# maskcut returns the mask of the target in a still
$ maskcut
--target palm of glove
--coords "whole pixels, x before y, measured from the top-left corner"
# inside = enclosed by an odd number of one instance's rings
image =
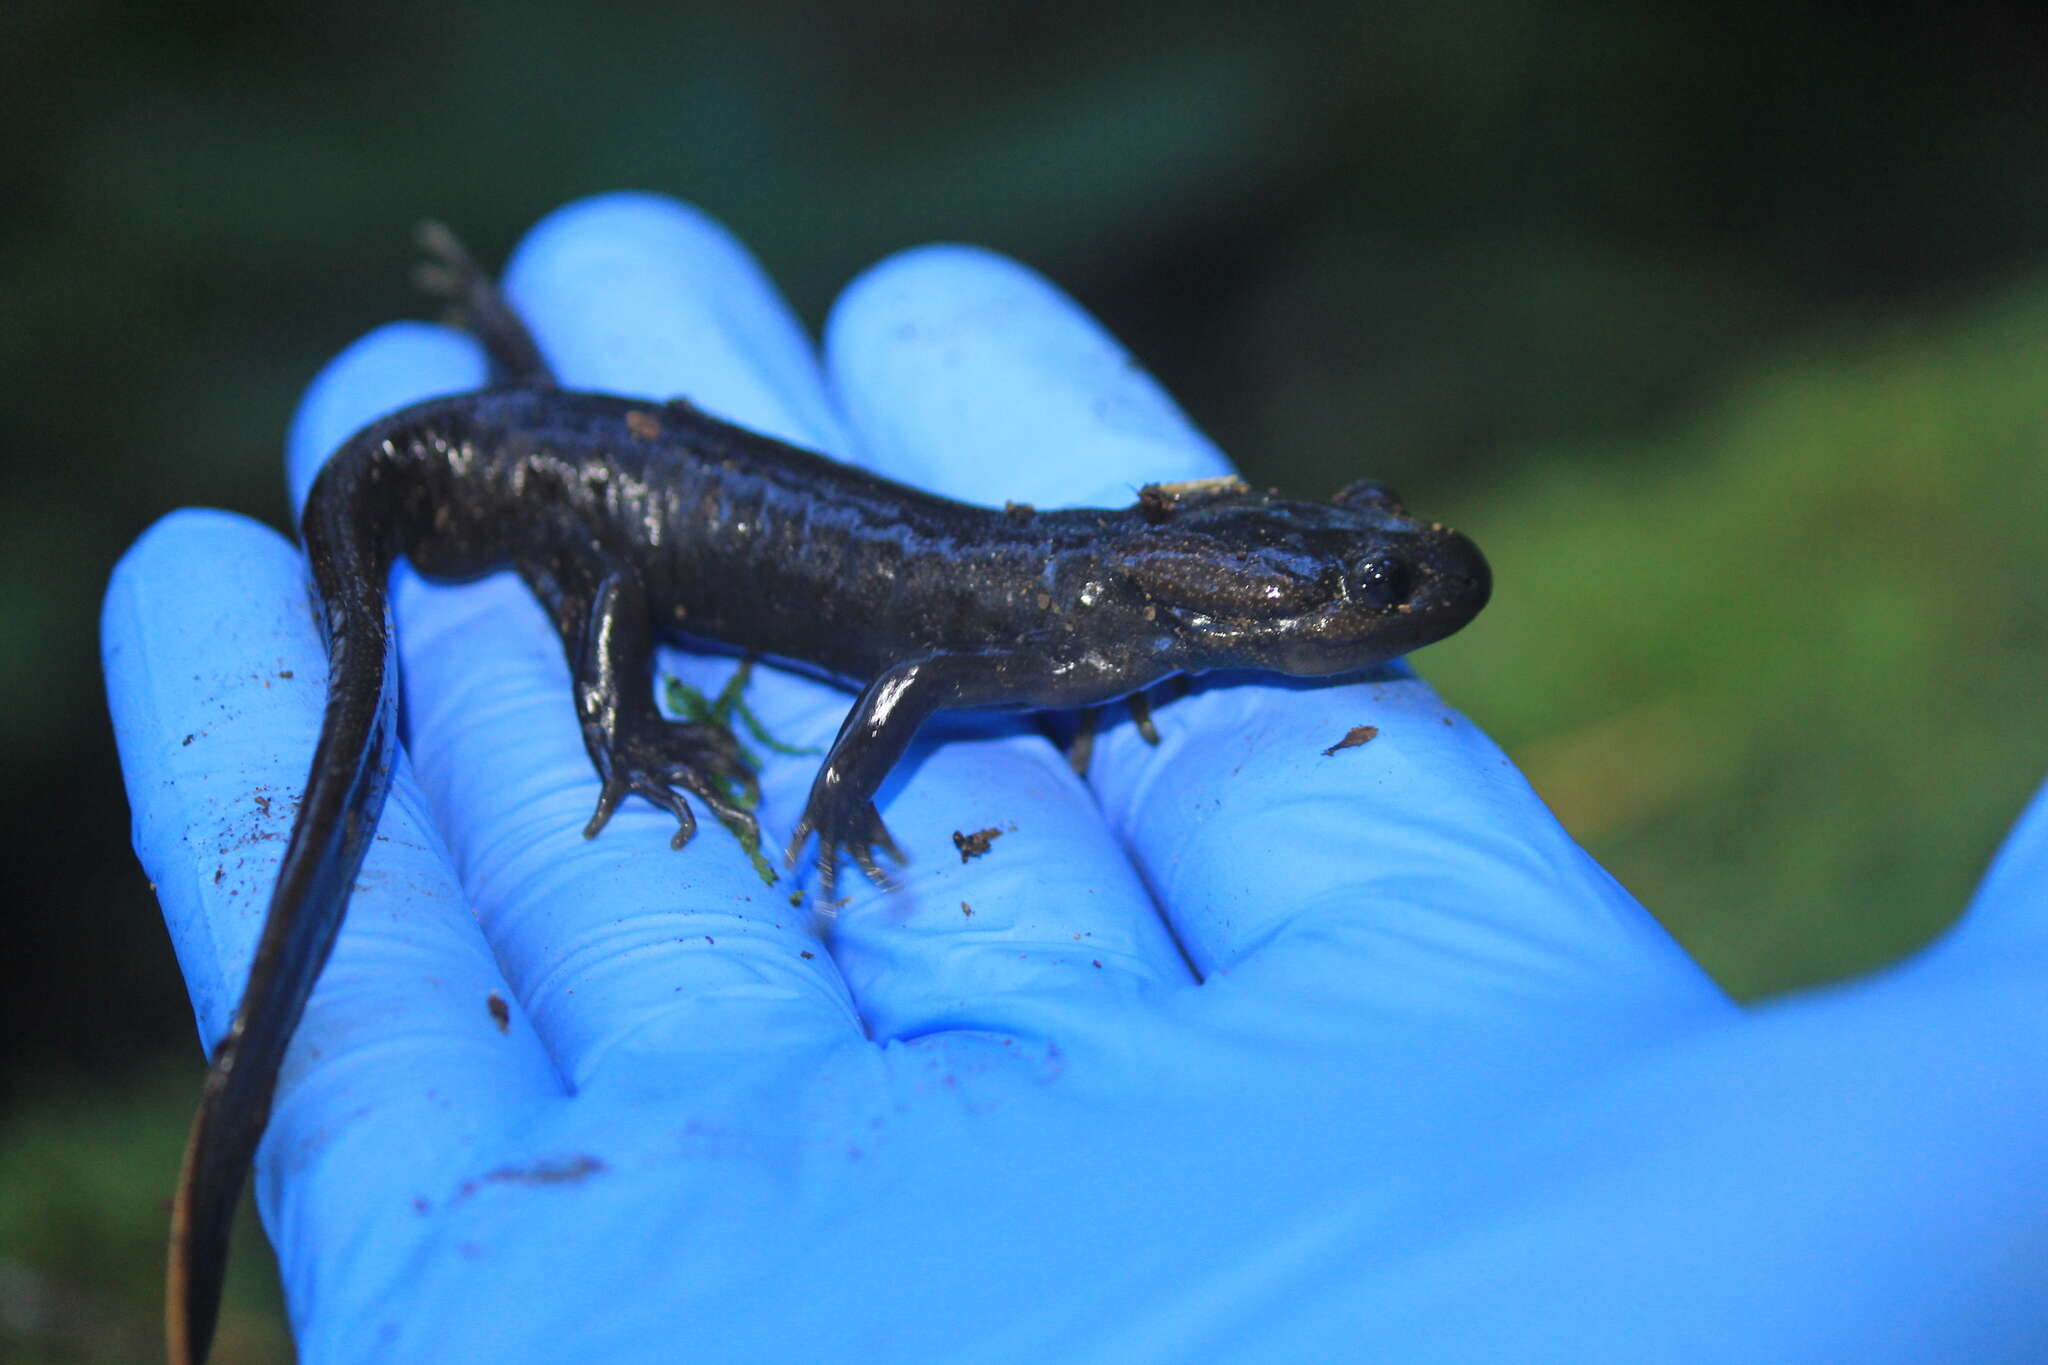
[[[2022,1358],[2048,1341],[2048,1314],[2030,1272],[2048,1252],[2039,918],[2048,818],[2037,804],[1966,926],[1940,951],[1879,981],[1754,1012],[1736,1009],[1557,827],[1496,748],[1405,673],[1337,687],[1212,686],[1161,709],[1156,749],[1119,723],[1101,737],[1087,783],[1025,722],[936,724],[882,794],[910,863],[895,894],[856,882],[830,938],[711,821],[684,853],[668,849],[674,816],[628,799],[601,838],[581,839],[594,791],[558,645],[516,582],[434,587],[401,570],[397,593],[410,751],[335,956],[301,1027],[260,1160],[258,1192],[285,1271],[305,1359],[1659,1359]],[[717,228],[658,200],[618,196],[568,208],[535,231],[511,271],[511,290],[569,384],[692,399],[726,417],[979,501],[1115,502],[1138,484],[1221,473],[1221,457],[1072,305],[1011,264],[960,249],[901,256],[858,282],[834,315],[824,373],[756,268]],[[290,546],[237,518],[186,512],[153,528],[118,570],[105,613],[110,684],[139,831],[208,1039],[226,1026],[311,742],[325,670]],[[482,362],[451,332],[399,326],[368,337],[321,376],[293,429],[294,487],[359,422],[414,398],[476,385]],[[821,746],[846,710],[844,692],[762,669],[748,699],[780,739]],[[817,759],[769,756],[761,778],[770,840],[795,822]],[[732,665],[673,656],[676,672],[712,691]],[[959,857],[952,832],[998,830],[982,857]],[[1324,751],[1368,723],[1371,742]]]

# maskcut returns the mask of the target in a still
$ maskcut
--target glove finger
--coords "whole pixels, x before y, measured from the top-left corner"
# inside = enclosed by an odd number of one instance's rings
[[[833,311],[826,339],[830,378],[864,459],[885,474],[976,504],[1130,502],[1133,469],[1187,478],[1228,468],[1150,379],[1066,297],[1033,273],[993,253],[956,246],[907,251],[876,266],[851,285]],[[988,839],[987,852],[948,866],[944,890],[896,925],[849,922],[841,938],[841,962],[868,1012],[906,1034],[959,1026],[1072,1035],[1071,1017],[1189,977],[1186,965],[1135,870],[1062,755],[1038,733],[946,745],[930,757],[898,803],[916,819]],[[918,802],[926,778],[941,778],[963,795]]]
[[[562,1094],[561,1084],[499,972],[453,877],[403,760],[335,948],[292,1040],[258,1160],[258,1192],[295,1301],[322,1256],[341,1246],[383,1259],[403,1256],[404,1242],[391,1228],[419,1225],[414,1197],[433,1198],[511,1117]],[[136,849],[156,887],[207,1045],[224,1035],[247,973],[320,723],[327,676],[326,654],[308,607],[304,565],[292,547],[265,527],[224,513],[188,510],[163,519],[137,542],[114,571],[101,619],[109,695],[135,815]],[[394,1127],[408,1133],[406,1144],[389,1143]]]
[[[964,501],[996,506],[1008,501],[1054,506],[1128,506],[1144,482],[1197,479],[1231,473],[1230,464],[1132,357],[1071,299],[1029,269],[992,252],[955,245],[910,250],[877,265],[849,287],[833,312],[826,336],[832,388],[856,431],[865,460],[888,475]]]

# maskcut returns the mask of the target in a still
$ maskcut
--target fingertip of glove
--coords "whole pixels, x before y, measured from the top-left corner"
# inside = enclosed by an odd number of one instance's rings
[[[145,529],[122,555],[111,572],[102,607],[103,636],[119,606],[131,598],[144,583],[167,579],[177,583],[188,580],[197,565],[210,563],[226,555],[277,555],[290,559],[296,552],[275,530],[243,514],[215,508],[193,507],[172,510]]]
[[[590,251],[599,249],[630,271],[637,257],[642,266],[674,263],[677,259],[699,259],[727,265],[753,259],[736,236],[721,222],[692,204],[656,192],[627,190],[603,193],[569,203],[542,217],[521,240],[507,266],[507,277],[531,286]]]
[[[828,372],[841,406],[862,436],[864,447],[887,472],[986,504],[1011,499],[1050,505],[1124,502],[1143,481],[1225,472],[1229,466],[1129,352],[1075,301],[1030,268],[984,248],[944,243],[900,252],[871,267],[847,288],[829,316],[825,342]]]
[[[825,329],[825,348],[835,373],[862,380],[907,346],[922,347],[991,320],[1010,333],[1039,333],[1049,327],[1075,329],[1075,340],[1120,350],[1072,300],[1035,271],[993,250],[965,244],[937,243],[908,248],[883,258],[849,282],[833,305]]]
[[[1035,301],[1074,311],[1075,304],[1034,270],[1001,253],[972,244],[941,242],[905,248],[884,257],[853,278],[835,302],[827,326],[828,339],[851,328],[849,340],[866,341],[874,338],[860,329],[873,317],[890,323],[907,310],[929,317],[1001,302],[1016,306],[1019,302]]]
[[[120,634],[135,625],[168,624],[179,604],[193,602],[205,594],[208,585],[220,582],[249,583],[298,573],[296,549],[272,528],[245,515],[220,509],[198,507],[175,510],[156,521],[139,536],[114,566],[102,605],[102,645],[111,655]]]
[[[516,248],[505,272],[505,289],[567,385],[661,398],[684,396],[710,412],[801,445],[837,449],[845,442],[823,389],[812,342],[757,259],[727,227],[696,207],[649,192],[618,192],[579,201],[545,217]]]

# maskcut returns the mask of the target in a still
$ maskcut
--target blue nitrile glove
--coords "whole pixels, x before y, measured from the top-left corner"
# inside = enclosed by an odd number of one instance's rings
[[[1122,720],[1103,734],[1086,784],[1026,721],[933,724],[883,792],[885,818],[912,858],[894,895],[855,877],[828,944],[712,820],[677,854],[669,816],[636,799],[592,842],[580,837],[596,796],[555,634],[513,577],[436,587],[401,568],[397,588],[409,750],[337,949],[295,1039],[256,1180],[306,1363],[386,1361],[1975,1361],[2048,1359],[2048,804],[2037,800],[1965,921],[1938,949],[1875,979],[1750,1010],[1734,1007],[1554,822],[1498,749],[1419,681],[1206,687],[1160,708],[1156,749]],[[570,385],[692,400],[720,415],[976,502],[1126,503],[1140,483],[1219,473],[1224,460],[1069,300],[1008,261],[956,247],[906,253],[860,279],[836,309],[822,366],[755,264],[718,227],[665,200],[617,195],[565,208],[534,231],[509,271],[510,291]],[[219,512],[182,512],[153,528],[119,567],[105,607],[105,652],[141,855],[158,887],[207,1042],[227,1027],[312,745],[326,670],[297,553],[270,531]],[[291,436],[293,488],[356,426],[407,401],[479,383],[478,350],[453,332],[402,324],[354,346],[315,383]],[[748,698],[777,739],[822,746],[850,695],[763,667]],[[796,822],[817,758],[770,757],[763,823],[778,842]],[[667,665],[708,692],[732,661],[668,655]],[[1000,830],[986,854],[964,862],[952,834]],[[1325,754],[1357,726],[1378,737]]]

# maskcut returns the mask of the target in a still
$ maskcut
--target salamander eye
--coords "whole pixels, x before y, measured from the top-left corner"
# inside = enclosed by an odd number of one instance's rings
[[[1370,561],[1357,570],[1353,584],[1353,593],[1369,607],[1381,610],[1391,609],[1409,598],[1412,578],[1408,565],[1399,559],[1383,558]]]
[[[1399,494],[1386,484],[1375,480],[1359,480],[1346,485],[1333,496],[1332,502],[1339,505],[1354,506],[1374,506],[1399,517],[1407,514]]]

